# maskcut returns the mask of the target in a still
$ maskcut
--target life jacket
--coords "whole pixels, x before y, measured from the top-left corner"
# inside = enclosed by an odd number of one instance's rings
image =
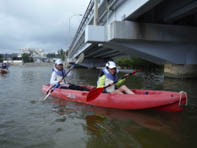
[[[65,76],[65,72],[66,73],[64,69],[61,71],[59,70],[55,67],[51,70],[56,73],[56,80],[58,81],[63,80],[61,79]],[[63,81],[59,84],[66,84],[65,78],[64,81]]]
[[[112,83],[118,79],[117,73],[118,73],[118,70],[116,70],[116,73],[113,75],[109,72],[107,68],[105,67],[106,68],[102,68],[102,72],[101,73],[105,74],[106,78],[105,79],[105,86],[106,86]],[[113,85],[105,89],[106,92],[113,92],[115,89],[115,85]]]

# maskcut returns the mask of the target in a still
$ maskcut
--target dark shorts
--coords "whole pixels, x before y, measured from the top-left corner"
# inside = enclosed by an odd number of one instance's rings
[[[108,93],[105,88],[102,93]]]
[[[90,91],[90,89],[76,85],[72,84],[69,84],[68,88],[67,86],[60,86],[61,89],[70,89],[75,90],[86,91]]]

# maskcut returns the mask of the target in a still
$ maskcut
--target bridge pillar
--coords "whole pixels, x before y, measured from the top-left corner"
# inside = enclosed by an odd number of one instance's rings
[[[165,64],[164,69],[164,75],[165,77],[176,78],[197,78],[197,64],[188,64],[190,65],[186,64]]]

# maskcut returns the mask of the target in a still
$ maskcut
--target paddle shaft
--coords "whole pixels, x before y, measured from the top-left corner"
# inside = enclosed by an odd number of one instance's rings
[[[48,94],[50,90],[51,94],[55,88],[59,87],[60,83],[59,85],[59,82],[53,85],[48,89],[47,94]],[[62,78],[63,81],[64,79],[74,67],[76,64],[72,64],[72,66],[70,68]]]
[[[64,79],[74,67],[75,65],[82,62],[84,58],[84,54],[82,52],[82,55],[81,53],[79,57],[73,65],[72,63],[72,65],[69,69],[64,76],[63,76],[61,81],[64,80]],[[60,82],[57,83],[51,86],[50,87],[46,93],[47,95],[42,99],[43,101],[46,100],[55,89],[56,87],[57,89],[60,85]]]
[[[111,84],[108,85],[104,87],[104,89],[114,85],[119,81],[123,79],[127,78],[131,75],[133,75],[140,70],[137,70],[128,74],[128,77],[126,77],[124,76],[119,79],[115,81]]]
[[[60,83],[59,82],[51,86],[50,87],[47,92],[46,95],[42,100],[45,101],[51,94],[54,90],[60,86]],[[62,80],[64,80],[64,79],[74,67],[76,64],[72,64],[72,66],[70,68],[63,77]]]
[[[64,80],[65,77],[68,75],[71,70],[73,69],[75,65],[83,61],[84,58],[84,54],[81,54],[75,63],[73,63],[69,70],[66,73],[63,77],[61,81]],[[57,83],[53,85],[48,89],[47,94],[49,93],[49,90],[52,94],[53,90],[58,87],[59,87],[60,84],[59,83]],[[51,90],[51,91],[50,90]]]
[[[59,82],[51,86],[50,87],[46,93],[46,96],[41,100],[45,101],[51,94],[54,90],[60,86],[60,83]],[[74,63],[71,67],[66,73],[63,77],[62,80],[67,76],[70,71],[74,68],[75,64]]]
[[[81,54],[76,62],[72,64],[72,66],[70,68],[63,77],[61,81],[64,80],[65,77],[69,74],[69,72],[73,69],[75,65],[83,61],[84,58],[84,54]],[[52,85],[53,86],[48,89],[48,91],[47,91],[47,95],[49,91],[52,89],[52,92],[55,88],[59,87],[60,84],[59,83]],[[53,88],[53,89],[52,88]]]

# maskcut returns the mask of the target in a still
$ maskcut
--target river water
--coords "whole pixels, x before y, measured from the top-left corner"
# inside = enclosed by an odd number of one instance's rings
[[[128,111],[100,108],[62,100],[57,98],[51,97],[45,102],[38,101],[43,95],[40,88],[44,84],[49,82],[52,66],[20,66],[16,67],[12,66],[9,73],[5,75],[0,75],[0,148],[83,148],[151,148],[155,147],[164,148],[186,148],[196,147],[197,119],[197,88],[196,86],[197,80],[164,79],[163,74],[158,72],[140,72],[128,79],[126,83],[130,88],[149,89],[177,91],[186,91],[189,96],[188,105],[183,112],[173,113],[149,110],[139,111]],[[75,84],[96,85],[98,70],[88,69],[74,69],[69,81]]]

